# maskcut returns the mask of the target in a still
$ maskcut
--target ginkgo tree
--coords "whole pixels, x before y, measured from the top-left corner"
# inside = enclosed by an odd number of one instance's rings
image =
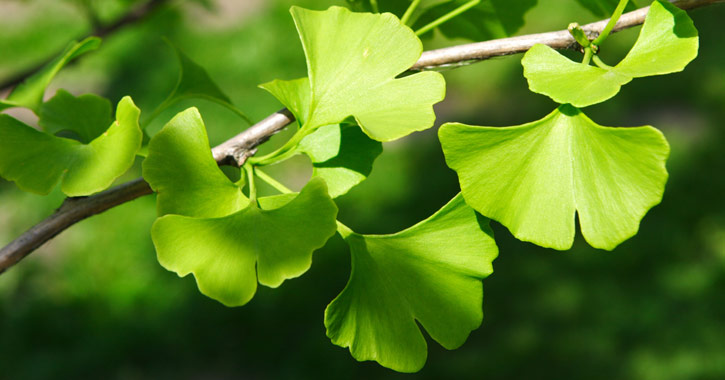
[[[483,40],[511,35],[523,25],[524,15],[537,1],[461,0],[348,0],[351,9],[335,6],[323,11],[290,8],[306,57],[307,77],[274,81],[259,85],[279,100],[298,121],[293,134],[281,147],[265,155],[242,154],[231,158],[240,169],[238,178],[231,179],[219,167],[220,160],[212,151],[202,115],[195,107],[178,113],[151,137],[145,127],[179,99],[204,98],[226,106],[244,120],[249,120],[191,58],[175,48],[181,70],[176,87],[156,109],[142,113],[128,96],[119,101],[114,117],[110,101],[93,94],[76,96],[62,90],[44,102],[44,93],[53,76],[73,59],[98,47],[100,40],[94,37],[71,45],[59,58],[25,81],[0,102],[0,109],[25,106],[38,116],[40,131],[6,114],[0,115],[0,175],[26,191],[47,195],[57,184],[68,197],[88,196],[103,191],[130,168],[137,156],[143,157],[143,179],[156,194],[158,217],[150,231],[160,265],[180,276],[193,275],[201,293],[228,306],[243,306],[254,297],[258,284],[274,288],[310,270],[315,252],[337,233],[349,246],[352,268],[347,285],[327,307],[323,320],[331,343],[348,348],[356,360],[373,360],[396,371],[415,372],[423,367],[428,356],[424,332],[446,349],[457,349],[482,322],[482,280],[493,272],[492,263],[499,253],[488,218],[502,223],[517,239],[564,251],[572,246],[578,217],[581,234],[592,247],[610,250],[636,234],[645,214],[662,199],[668,175],[665,166],[670,148],[663,134],[653,127],[604,127],[587,117],[581,108],[613,98],[622,86],[636,78],[682,71],[698,54],[698,32],[686,12],[664,0],[652,1],[637,41],[623,60],[610,67],[597,54],[624,11],[640,5],[622,1],[581,1],[596,12],[607,9],[613,16],[597,36],[590,36],[577,24],[568,29],[583,53],[582,62],[574,62],[548,46],[537,43],[521,59],[530,90],[549,97],[561,105],[540,120],[512,127],[483,127],[447,122],[438,134],[447,165],[456,172],[462,192],[427,219],[395,234],[375,235],[353,230],[338,220],[337,198],[365,180],[386,143],[432,127],[436,119],[433,106],[445,99],[445,76],[435,71],[409,72],[422,56],[424,39],[437,30],[447,37]],[[313,166],[312,179],[297,193],[263,171],[265,166],[281,163],[299,154],[308,156]],[[260,180],[278,191],[278,195],[256,196]]]

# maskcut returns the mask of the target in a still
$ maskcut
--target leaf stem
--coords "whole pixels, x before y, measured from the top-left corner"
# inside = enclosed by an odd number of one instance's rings
[[[370,2],[372,9],[374,13],[379,13],[379,9],[377,0],[370,0]]]
[[[420,4],[421,0],[413,0],[413,1],[404,14],[401,18],[400,20],[402,24],[407,25],[408,22],[413,13],[418,6]]]
[[[609,21],[598,37],[591,43],[595,45],[600,45],[609,35],[618,21],[629,1],[630,0],[620,0],[616,8]]]
[[[602,69],[610,70],[614,67],[608,65],[601,60],[598,55],[593,55],[592,58],[595,64]]]
[[[243,166],[246,176],[248,180],[249,192],[249,197],[251,202],[256,202],[257,192],[255,181],[254,166],[248,163]]]
[[[280,192],[286,194],[293,193],[293,191],[272,177],[262,171],[258,168],[255,169],[255,174],[261,179],[265,182],[273,187]]]
[[[471,8],[479,4],[481,0],[472,0],[468,2],[457,8],[445,15],[424,26],[415,32],[417,35],[421,35],[433,29],[455,17],[466,11]]]
[[[316,129],[312,128],[308,128],[303,126],[281,147],[270,153],[261,157],[252,157],[247,161],[255,165],[262,166],[268,165],[282,161],[294,155],[294,149],[303,138]]]
[[[591,61],[593,55],[593,51],[591,47],[592,46],[589,46],[585,48],[584,53],[584,57],[582,61],[583,64],[588,65]]]

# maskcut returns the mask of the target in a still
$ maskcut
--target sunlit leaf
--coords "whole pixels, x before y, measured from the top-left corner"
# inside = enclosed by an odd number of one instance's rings
[[[278,287],[284,280],[300,276],[310,268],[313,251],[321,247],[335,233],[337,208],[329,196],[323,179],[312,179],[295,198],[279,208],[265,211],[252,202],[242,210],[228,216],[217,218],[198,218],[176,215],[167,215],[157,219],[152,228],[152,236],[161,265],[183,277],[192,272],[202,293],[229,306],[246,305],[256,292],[257,283],[271,287]]]
[[[116,113],[116,119],[105,132],[87,144],[83,144],[78,141],[43,133],[14,119],[7,115],[0,115],[0,176],[15,182],[21,189],[41,194],[48,194],[62,178],[61,190],[68,196],[81,196],[93,194],[109,187],[113,181],[129,169],[140,146],[142,135],[138,123],[140,111],[127,96],[119,102]]]
[[[445,94],[445,83],[440,73],[424,72],[396,79],[396,76],[405,71],[417,61],[422,52],[422,45],[419,39],[392,14],[376,14],[354,13],[342,7],[332,7],[326,11],[312,11],[292,6],[291,11],[301,38],[307,59],[311,91],[311,98],[308,116],[303,118],[310,129],[341,122],[352,115],[366,134],[377,141],[390,141],[414,132],[430,128],[435,119],[432,105],[442,100]]]
[[[423,367],[427,356],[426,342],[417,322],[421,325],[432,338],[448,349],[455,349],[463,344],[471,331],[479,327],[482,321],[482,279],[493,273],[492,263],[498,252],[487,219],[479,217],[459,195],[428,219],[404,231],[390,235],[361,235],[352,233],[344,237],[351,249],[352,273],[349,282],[342,292],[328,307],[325,313],[325,323],[328,335],[334,344],[350,348],[351,354],[358,360],[374,360],[386,367],[403,372],[415,372]]]
[[[57,92],[55,96],[41,106],[39,117],[39,123],[48,133],[53,134],[63,131],[71,131],[82,143],[88,143],[105,132],[112,121],[112,107],[109,100],[93,94],[87,94],[76,97],[62,89]]]
[[[541,120],[519,126],[502,128],[469,126],[461,124],[446,124],[438,131],[448,166],[458,173],[463,196],[474,209],[506,226],[518,239],[561,250],[571,248],[575,231],[575,212],[578,214],[583,237],[594,247],[610,250],[637,233],[640,221],[648,210],[661,201],[668,175],[664,165],[669,153],[669,147],[663,135],[653,127],[620,128],[602,127],[593,122],[577,109],[569,105],[563,105]]]
[[[652,5],[636,43],[625,58],[613,68],[600,68],[574,62],[545,45],[536,45],[529,50],[523,58],[524,74],[528,80],[531,91],[543,94],[562,104],[569,103],[579,107],[583,107],[605,101],[617,94],[621,86],[638,77],[666,74],[683,70],[697,55],[699,41],[697,30],[686,12],[665,1],[657,0]]]
[[[143,177],[158,194],[157,205],[159,215],[172,214],[203,217],[220,217],[236,212],[248,204],[247,198],[242,194],[241,189],[226,177],[213,158],[206,131],[201,116],[196,108],[190,108],[178,114],[153,137],[149,145],[149,153],[143,164]]]
[[[0,100],[0,110],[13,107],[22,107],[29,108],[38,114],[46,88],[58,72],[68,63],[79,56],[87,52],[97,49],[100,45],[102,39],[95,37],[89,37],[82,41],[71,43],[61,55],[42,69],[17,86],[5,100]]]
[[[373,162],[382,151],[382,144],[371,139],[361,131],[358,125],[343,123],[321,127],[303,139],[298,146],[297,150],[311,158],[313,165],[313,175],[325,179],[331,196],[335,198],[346,193],[349,189],[362,182],[371,173]],[[259,86],[274,94],[297,118],[304,125],[304,119],[309,112],[310,96],[310,86],[306,77],[291,81],[276,80]]]

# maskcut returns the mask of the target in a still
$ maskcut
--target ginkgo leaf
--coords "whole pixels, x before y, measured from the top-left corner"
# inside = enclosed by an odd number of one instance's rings
[[[0,100],[0,110],[13,107],[23,107],[31,109],[37,114],[42,103],[44,94],[47,87],[58,72],[68,63],[79,56],[93,50],[97,49],[100,45],[102,39],[95,37],[89,37],[80,42],[72,42],[61,55],[42,69],[17,86],[5,100]]]
[[[372,170],[373,161],[382,153],[382,143],[371,139],[361,131],[357,125],[344,123],[321,127],[301,140],[296,150],[310,157],[313,164],[313,176],[324,178],[331,196],[335,198],[346,193],[353,187],[365,180]],[[309,111],[310,97],[310,86],[307,77],[290,81],[276,80],[259,86],[271,93],[291,111],[302,125]]]
[[[397,79],[395,78],[414,64],[422,54],[422,44],[412,31],[391,14],[376,14],[354,13],[342,7],[332,7],[325,11],[312,11],[292,6],[291,11],[301,38],[307,60],[311,91],[309,115],[303,118],[309,129],[342,122],[352,115],[366,134],[377,141],[390,141],[414,132],[430,128],[435,119],[432,105],[444,99],[445,85],[442,75],[434,72],[423,72]]]
[[[296,149],[310,157],[313,164],[313,177],[323,178],[327,184],[331,197],[335,198],[345,194],[352,188],[365,180],[372,170],[373,163],[383,150],[381,143],[371,139],[361,131],[357,125],[344,123],[322,127],[302,140]]]
[[[463,194],[468,204],[484,215],[502,223],[520,240],[529,241],[541,246],[564,250],[572,247],[575,231],[575,212],[578,213],[583,236],[593,247],[610,250],[637,233],[640,221],[649,209],[661,201],[668,175],[665,166],[670,149],[663,135],[653,127],[617,128],[599,126],[574,107],[564,104],[541,120],[519,126],[502,128],[469,126],[461,124],[445,124],[438,132],[448,166],[457,172]]]
[[[231,101],[211,78],[204,68],[199,65],[174,45],[167,40],[167,42],[173,49],[177,57],[179,64],[179,76],[177,84],[172,94],[173,98],[181,99],[186,98],[204,98],[217,102],[231,104]]]
[[[626,57],[614,67],[605,69],[574,62],[545,45],[536,45],[527,52],[522,60],[524,74],[528,81],[531,91],[543,94],[562,104],[569,103],[580,108],[605,101],[617,94],[621,86],[638,77],[666,74],[681,71],[697,56],[699,42],[697,30],[686,12],[665,1],[657,0],[651,6],[637,41]]]
[[[48,194],[62,178],[61,190],[68,196],[85,196],[104,190],[117,178],[130,168],[141,143],[142,135],[138,122],[140,111],[129,97],[125,97],[119,102],[116,113],[116,119],[106,131],[88,144],[83,144],[77,141],[44,133],[22,123],[7,115],[0,115],[0,176],[15,182],[21,189],[41,194]]]
[[[403,372],[414,372],[423,367],[427,356],[427,345],[417,323],[421,325],[432,338],[449,350],[462,346],[471,331],[479,327],[482,321],[482,279],[493,273],[492,264],[498,253],[487,219],[479,217],[459,195],[430,218],[404,231],[390,235],[361,235],[354,233],[344,234],[352,254],[352,271],[350,279],[342,293],[330,303],[325,313],[325,323],[328,335],[334,344],[349,348],[352,355],[358,360],[374,360],[386,367]]]
[[[281,207],[270,210],[261,209],[253,202],[243,209],[233,214],[218,218],[198,218],[176,215],[167,215],[157,219],[152,228],[152,237],[160,264],[182,277],[192,272],[202,293],[228,306],[240,306],[246,304],[256,292],[257,283],[271,287],[278,287],[284,280],[300,276],[310,268],[313,251],[323,246],[336,230],[337,208],[329,196],[323,179],[312,179],[295,198]]]
[[[248,205],[248,200],[242,193],[241,189],[226,177],[213,158],[206,130],[201,116],[196,108],[190,108],[178,114],[153,137],[149,144],[149,153],[143,164],[143,176],[157,194],[157,207],[159,215],[174,214],[202,217],[221,217],[235,212]]]
[[[537,0],[482,0],[478,4],[452,19],[440,25],[438,29],[448,38],[462,38],[475,41],[482,41],[510,36],[519,30],[524,24],[525,14],[537,4]],[[421,15],[414,25],[414,29],[420,28],[429,23],[443,16],[468,3],[471,0],[450,0],[431,7]]]
[[[62,89],[57,92],[55,96],[41,106],[38,121],[45,131],[51,134],[56,134],[62,131],[70,131],[83,143],[89,143],[107,130],[112,121],[112,107],[109,100],[93,94],[87,94],[76,97]]]
[[[224,107],[233,112],[251,125],[251,121],[246,114],[233,104],[229,98],[212,79],[204,68],[195,62],[172,43],[169,40],[165,39],[167,43],[174,51],[179,64],[179,74],[177,82],[171,93],[159,108],[163,109],[181,100],[192,98],[205,99],[216,103]]]

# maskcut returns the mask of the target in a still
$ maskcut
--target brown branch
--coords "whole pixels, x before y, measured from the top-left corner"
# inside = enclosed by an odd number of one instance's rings
[[[146,18],[162,5],[168,2],[168,0],[151,0],[128,12],[122,17],[111,24],[97,27],[89,34],[85,37],[95,36],[104,37],[124,27],[140,21]],[[12,88],[16,86],[41,69],[54,60],[54,57],[49,60],[45,61],[38,65],[22,72],[12,77],[0,82],[0,93],[6,93]]]
[[[16,263],[50,239],[77,222],[121,204],[151,193],[150,186],[141,178],[88,197],[68,198],[60,208],[52,215],[33,227],[8,245],[0,250],[0,273]],[[537,43],[543,43],[557,49],[569,49],[578,47],[574,39],[567,30],[536,34],[462,45],[424,52],[419,61],[410,69],[421,70],[480,61],[495,57],[520,53],[524,52]],[[235,164],[240,166],[256,152],[256,148],[294,121],[294,117],[288,110],[284,109],[275,113],[213,149],[213,157],[220,164]],[[648,10],[647,7],[622,15],[615,28],[615,32],[642,24]],[[672,3],[684,9],[691,9],[725,1],[725,0],[679,0]],[[595,37],[604,27],[606,20],[582,26],[591,38]]]

